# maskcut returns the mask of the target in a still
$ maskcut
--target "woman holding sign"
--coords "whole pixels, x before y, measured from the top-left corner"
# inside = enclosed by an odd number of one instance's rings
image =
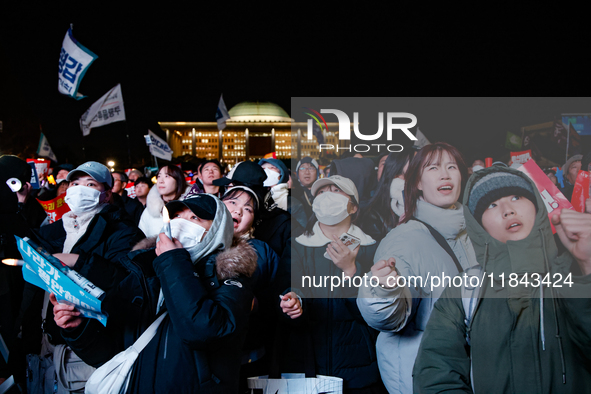
[[[357,303],[363,316],[370,326],[381,331],[377,341],[378,359],[383,380],[390,393],[413,393],[412,378],[412,368],[424,330],[434,305],[447,285],[437,281],[445,274],[451,278],[467,268],[477,264],[473,247],[467,235],[463,207],[458,201],[467,170],[460,153],[455,147],[445,143],[437,143],[423,147],[412,160],[405,175],[404,202],[405,211],[403,223],[394,229],[381,241],[374,258],[375,263],[371,270],[371,275],[379,279],[380,286],[361,286]],[[406,283],[402,280],[414,276],[416,282]]]
[[[350,179],[338,175],[318,180],[312,186],[311,191],[314,198],[312,207],[315,214],[304,234],[296,238],[292,252],[292,291],[282,296],[280,305],[284,313],[293,319],[293,326],[290,332],[290,344],[295,348],[284,352],[290,359],[291,365],[283,367],[282,372],[306,372],[310,374],[328,375],[344,378],[344,393],[381,393],[383,389],[378,370],[375,349],[376,332],[363,321],[356,304],[357,287],[349,283],[359,283],[370,267],[375,249],[376,242],[353,224],[359,210],[357,189]],[[318,286],[313,286],[325,277],[332,278]],[[299,296],[306,299],[301,306]]]

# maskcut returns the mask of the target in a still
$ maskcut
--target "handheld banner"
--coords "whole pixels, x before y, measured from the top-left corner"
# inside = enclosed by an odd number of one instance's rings
[[[590,171],[579,171],[576,180],[574,187],[571,201],[575,210],[579,212],[585,212],[585,204],[586,200],[590,198]]]
[[[27,165],[28,163],[30,165],[32,170],[31,175],[30,183],[33,189],[39,189],[40,185],[39,176],[38,176],[36,167],[35,162],[31,162],[27,161]]]
[[[101,297],[106,293],[57,259],[42,248],[36,245],[30,240],[15,236],[18,248],[25,263],[22,268],[24,280],[46,291],[53,293],[59,302],[74,306],[80,311],[82,316],[96,319],[106,327],[107,321],[107,315],[101,312]]]
[[[27,159],[27,163],[34,163],[35,168],[38,178],[43,178],[43,179],[47,177],[49,170],[49,162],[43,159]]]
[[[523,172],[534,182],[544,201],[548,214],[550,220],[553,211],[564,208],[572,210],[573,206],[568,200],[553,183],[535,162],[534,160],[529,160],[517,169]],[[556,233],[555,227],[551,224],[553,233]]]
[[[127,196],[130,198],[136,198],[135,187],[135,186],[134,182],[130,182],[132,181],[128,182],[126,186],[125,185],[125,189],[127,192]]]
[[[525,151],[515,152],[511,152],[511,163],[514,164],[523,164],[532,159],[531,150],[527,150]]]
[[[149,146],[150,152],[153,156],[166,160],[170,161],[172,158],[172,150],[166,142],[150,130],[148,130],[148,136],[146,136],[146,140],[150,140]]]
[[[126,120],[121,88],[121,84],[118,84],[93,104],[82,116],[79,123],[84,137],[90,134],[92,128],[96,128],[115,122]]]
[[[58,90],[62,94],[70,96],[78,100],[86,97],[77,92],[81,81],[87,70],[98,56],[78,42],[73,36],[71,26],[65,35],[59,57]]]
[[[61,195],[51,200],[45,201],[37,200],[44,209],[49,219],[49,223],[53,223],[56,221],[61,219],[63,215],[71,210],[64,200],[67,194],[61,194]]]

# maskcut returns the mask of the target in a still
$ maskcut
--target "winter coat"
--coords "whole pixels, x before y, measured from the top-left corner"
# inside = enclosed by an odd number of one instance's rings
[[[317,222],[313,229],[314,235],[309,237],[303,235],[297,238],[293,248],[293,290],[303,294],[303,315],[294,321],[294,330],[308,333],[313,356],[301,354],[306,351],[306,344],[301,342],[292,344],[298,354],[293,354],[295,359],[306,361],[313,360],[316,374],[342,377],[345,382],[345,388],[363,388],[378,383],[380,379],[376,358],[375,347],[376,332],[365,323],[357,307],[355,299],[358,290],[355,286],[336,288],[332,292],[330,286],[310,289],[297,289],[300,278],[304,275],[320,277],[325,275],[342,277],[343,273],[332,261],[324,257],[326,246],[330,241],[322,232]],[[370,270],[376,243],[353,224],[348,232],[360,238],[362,243],[356,259],[356,269],[355,277],[361,277]],[[301,365],[298,371],[303,372],[308,366]]]
[[[115,264],[128,253],[137,242],[143,238],[143,234],[134,224],[129,221],[126,212],[110,204],[106,204],[102,209],[90,222],[85,233],[75,244],[70,253],[80,255],[73,269],[92,282],[94,277],[101,274],[103,267],[102,263],[105,259],[111,264]],[[51,224],[40,228],[36,233],[40,245],[50,253],[62,253],[66,235],[62,220],[59,220]],[[51,336],[55,343],[60,343],[59,329],[53,318],[53,306],[50,302],[48,309],[45,329]],[[94,283],[104,290],[107,285],[112,287],[113,283]],[[42,306],[31,305],[39,311]],[[36,293],[43,290],[35,288]]]
[[[130,198],[126,190],[123,190],[122,195],[117,194],[113,193],[112,197],[113,201],[113,204],[125,210],[129,216],[130,220],[132,220],[136,226],[138,225],[145,207],[135,198]]]
[[[376,344],[381,375],[385,385],[390,393],[412,393],[412,366],[418,350],[421,339],[434,304],[443,291],[443,286],[435,287],[432,292],[430,284],[426,282],[427,277],[446,275],[453,278],[458,273],[458,269],[450,256],[437,242],[426,227],[418,221],[412,220],[395,228],[381,241],[374,258],[374,263],[394,256],[399,274],[405,277],[420,276],[425,282],[403,287],[391,289],[369,286],[360,288],[357,303],[364,318],[371,327],[381,331]],[[429,224],[439,232],[446,240],[464,269],[476,265],[476,259],[472,245],[467,235],[462,204],[456,203],[455,209],[442,209],[419,199],[415,217]]]
[[[491,237],[465,208],[465,214],[469,236],[486,275],[479,294],[480,299],[472,316],[469,347],[466,338],[467,331],[460,287],[448,287],[435,306],[425,332],[414,368],[414,390],[418,393],[459,392],[470,393],[474,387],[474,393],[577,393],[588,392],[591,385],[591,276],[572,277],[574,284],[542,289],[545,299],[540,298],[540,286],[532,286],[531,275],[529,286],[510,287],[507,279],[512,272],[518,274],[520,280],[524,274],[539,273],[543,276],[549,271],[554,284],[559,274],[566,278],[573,259],[568,253],[558,256],[544,202],[533,184],[538,208],[533,228],[529,236],[521,240],[502,243]],[[473,186],[482,176],[500,170],[496,166],[476,172],[469,180],[464,195],[465,206]],[[502,169],[520,176],[530,182],[528,177],[513,169]],[[500,273],[505,275],[504,288],[500,280]],[[488,276],[492,274],[496,279],[492,282]]]
[[[156,317],[158,295],[161,288],[166,301],[160,311],[168,310],[168,314],[161,323],[155,336],[140,354],[134,365],[127,393],[237,393],[241,351],[253,298],[249,276],[256,270],[256,255],[252,247],[242,241],[234,247],[222,252],[206,256],[195,264],[191,262],[189,253],[183,249],[171,250],[156,257],[154,249],[135,251],[121,261],[121,267],[126,269],[128,274],[117,287],[109,291],[103,303],[103,310],[109,313],[109,323],[106,328],[95,320],[87,319],[76,329],[62,329],[62,334],[74,351],[86,362],[97,367],[131,345]]]

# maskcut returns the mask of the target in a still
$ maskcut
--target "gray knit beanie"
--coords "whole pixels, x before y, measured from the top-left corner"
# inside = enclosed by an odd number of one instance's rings
[[[481,224],[482,216],[485,210],[489,207],[491,203],[501,198],[511,195],[516,195],[524,197],[528,199],[533,203],[537,210],[537,205],[534,191],[530,182],[519,176],[508,172],[503,171],[501,172],[494,172],[486,175],[475,183],[470,192],[468,204],[468,208],[476,220]]]

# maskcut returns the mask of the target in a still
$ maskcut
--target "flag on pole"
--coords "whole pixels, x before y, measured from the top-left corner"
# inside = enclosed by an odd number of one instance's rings
[[[56,162],[57,162],[57,159],[50,146],[47,139],[42,132],[40,135],[40,139],[38,148],[37,153],[39,156],[43,156],[48,158]]]
[[[150,130],[147,130],[149,134],[144,136],[146,140],[147,145],[149,146],[150,152],[153,156],[166,160],[170,161],[172,159],[172,155],[173,151],[165,141],[157,136],[157,135]]]
[[[67,32],[64,38],[59,58],[58,91],[63,94],[70,96],[78,100],[86,97],[79,93],[78,90],[80,83],[87,70],[98,56],[78,42],[73,36],[72,31],[72,27],[70,27]]]
[[[126,120],[121,89],[121,85],[119,83],[92,105],[82,116],[80,120],[80,126],[84,136],[89,135],[92,128],[103,126],[111,123]]]
[[[226,125],[226,121],[230,119],[230,117],[223,99],[223,95],[221,95],[220,98],[217,109],[216,116],[216,120],[218,124],[218,130],[222,130],[225,129]]]

